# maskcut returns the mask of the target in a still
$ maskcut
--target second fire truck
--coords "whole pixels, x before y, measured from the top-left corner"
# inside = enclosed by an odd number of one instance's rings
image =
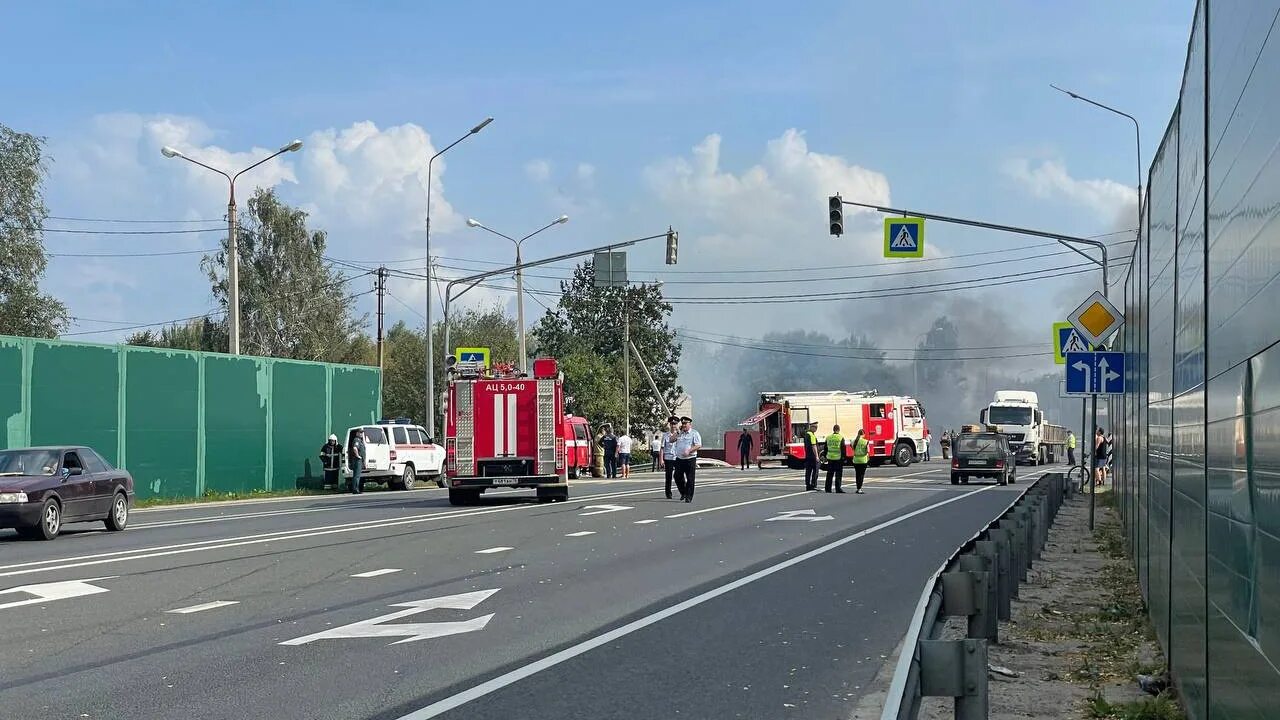
[[[491,370],[480,363],[457,362],[451,357],[447,362],[449,374],[445,413],[445,475],[451,504],[458,505],[474,503],[485,490],[496,488],[533,488],[540,502],[567,501],[569,492],[566,462],[566,443],[563,407],[563,377],[554,358],[540,358],[534,361],[532,378],[508,364],[496,364]]]
[[[865,430],[869,442],[870,464],[877,465],[889,460],[899,467],[908,466],[922,454],[928,429],[923,404],[909,396],[882,395],[875,390],[853,392],[833,391],[763,392],[760,397],[759,412],[741,422],[741,426],[759,427],[761,439],[758,467],[773,461],[795,470],[802,468],[804,459],[804,434],[811,422],[818,425],[815,435],[821,445],[834,425],[839,424],[841,435],[852,440],[859,429]],[[851,449],[846,448],[846,463],[851,461]]]

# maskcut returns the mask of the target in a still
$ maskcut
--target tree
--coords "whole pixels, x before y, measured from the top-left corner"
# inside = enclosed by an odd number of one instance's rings
[[[556,307],[550,310],[538,321],[533,330],[540,353],[563,359],[577,352],[587,352],[618,369],[614,387],[593,387],[580,401],[591,407],[608,407],[608,400],[589,394],[596,392],[612,393],[620,398],[623,390],[622,376],[624,324],[629,316],[631,340],[641,355],[668,406],[674,405],[684,391],[677,381],[681,347],[668,323],[672,307],[662,298],[660,285],[641,284],[620,288],[595,287],[591,261],[576,266],[572,280],[561,282],[561,297]],[[641,428],[657,428],[665,420],[662,408],[636,364],[632,369],[631,396],[631,426]]]
[[[125,340],[126,344],[140,346],[210,352],[223,351],[227,345],[226,328],[224,324],[213,321],[208,318],[198,318],[185,323],[175,324],[156,330],[146,330],[132,334]]]
[[[43,200],[43,187],[46,171],[43,152],[45,138],[15,131],[0,123],[0,334],[51,338],[66,330],[70,323],[66,306],[54,296],[40,294],[39,284],[47,268],[48,260],[42,241],[43,223],[49,214]]]
[[[367,316],[355,316],[355,299],[361,294],[335,266],[324,258],[327,234],[322,230],[310,231],[306,224],[307,214],[280,201],[271,189],[257,189],[239,218],[241,228],[238,234],[241,350],[244,354],[317,361],[343,362],[368,361],[368,338],[362,338]],[[227,244],[225,239],[219,252],[202,258],[201,266],[211,282],[213,295],[224,312],[228,309]]]
[[[623,381],[621,367],[588,350],[574,350],[558,360],[565,377],[566,412],[588,418],[597,430],[607,422],[619,429],[623,428],[624,407],[623,398],[618,389],[622,387]]]

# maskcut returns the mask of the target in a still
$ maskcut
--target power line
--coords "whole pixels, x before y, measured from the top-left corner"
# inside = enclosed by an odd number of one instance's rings
[[[412,307],[407,303],[388,291],[387,290],[386,294],[405,308],[425,320],[425,315]]]
[[[169,230],[96,230],[61,228],[42,228],[38,230],[45,233],[57,233],[91,235],[165,235],[190,234],[216,232],[226,232],[225,226],[220,228]]]
[[[174,224],[217,223],[225,223],[226,219],[208,219],[204,220],[198,219],[181,220],[143,219],[90,218],[48,215],[45,219],[76,222],[112,223],[127,224]]]
[[[59,337],[65,337],[107,333],[170,325],[196,320],[201,318],[212,319],[213,315],[222,314],[226,311],[214,310],[204,314],[157,322],[136,324],[127,326],[85,331],[62,333]],[[110,322],[108,321],[94,321],[98,322]]]
[[[45,253],[50,257],[79,258],[123,258],[173,256],[199,254],[217,252],[218,248],[212,249],[202,249],[182,251],[172,251],[137,253]]]
[[[676,335],[688,341],[745,349],[782,354],[834,359],[855,360],[914,361],[937,362],[956,362],[972,360],[982,360],[1014,358],[1039,357],[1053,355],[1053,351],[1033,353],[990,355],[984,356],[973,356],[950,358],[922,357],[917,356],[905,357],[895,357],[882,355],[860,356],[837,354],[816,353],[778,348],[764,347],[699,338],[689,336],[677,329]]]
[[[949,348],[889,348],[873,346],[850,346],[834,344],[815,344],[763,338],[744,338],[738,336],[699,330],[693,331],[681,328],[678,332],[710,336],[714,338],[724,338],[744,342],[769,344],[785,347],[801,347],[822,349],[843,350],[903,351],[910,352],[924,351],[935,352],[946,352],[956,350],[992,350],[1019,349],[1042,346],[1046,343],[1032,343],[1008,345],[995,345]]]

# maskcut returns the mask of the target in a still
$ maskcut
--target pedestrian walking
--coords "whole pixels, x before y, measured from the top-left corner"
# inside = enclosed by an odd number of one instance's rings
[[[1073,431],[1069,431],[1067,438],[1067,450],[1069,466],[1074,467],[1076,463],[1075,457],[1076,439]]]
[[[610,479],[617,477],[617,461],[618,439],[614,434],[610,425],[605,425],[604,430],[604,434],[598,442],[603,452],[604,458],[605,478]]]
[[[631,459],[631,455],[634,439],[625,433],[617,436],[618,466],[621,470],[623,479],[629,478]]]
[[[651,471],[657,472],[662,465],[662,449],[663,445],[661,432],[655,432],[649,446],[651,458]]]
[[[336,490],[339,484],[339,474],[341,470],[341,460],[343,449],[335,434],[331,434],[325,444],[321,447],[320,454],[324,475],[324,485],[334,485]]]
[[[740,469],[744,471],[748,469],[751,463],[751,453],[754,443],[754,438],[744,427],[738,439],[738,449],[740,457]]]
[[[817,491],[817,486],[819,474],[819,467],[817,443],[815,432],[818,424],[813,423],[806,430],[803,437],[805,455],[804,459],[805,485],[806,490]]]
[[[859,429],[853,442],[853,465],[855,472],[856,494],[863,494],[863,484],[866,471],[869,461],[869,442],[863,429]]]
[[[348,465],[352,474],[349,490],[354,494],[362,494],[362,480],[361,476],[366,456],[366,446],[362,429],[356,428],[352,434],[350,443],[347,449],[348,457]]]
[[[678,431],[679,418],[671,415],[668,419],[668,430],[662,434],[661,454],[665,471],[665,494],[667,499],[672,499],[672,488],[676,467],[676,458],[674,448],[675,438]],[[679,485],[680,494],[682,499],[684,495],[683,485]]]
[[[839,433],[840,427],[837,423],[825,439],[827,469],[825,491],[831,494],[834,479],[835,493],[844,493],[842,486],[842,475],[843,471],[845,442],[843,436]]]
[[[1094,482],[1095,486],[1101,485],[1105,468],[1105,463],[1107,454],[1106,445],[1106,441],[1103,429],[1099,427],[1095,429],[1094,447],[1093,468]]]
[[[691,503],[694,495],[697,464],[697,454],[702,445],[700,434],[692,428],[692,418],[683,415],[680,419],[680,428],[675,437],[673,447],[676,463],[675,481],[681,492],[682,498],[686,503]]]

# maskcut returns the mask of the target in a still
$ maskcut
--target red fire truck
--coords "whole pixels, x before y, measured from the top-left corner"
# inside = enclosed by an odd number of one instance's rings
[[[911,464],[924,450],[924,439],[928,432],[924,406],[915,399],[908,396],[881,395],[875,390],[854,392],[838,391],[766,392],[760,395],[759,412],[738,424],[745,427],[758,427],[761,439],[758,467],[772,461],[793,469],[802,469],[804,457],[804,434],[811,422],[818,425],[815,435],[821,445],[834,425],[839,424],[842,437],[852,440],[859,429],[865,429],[869,443],[870,464],[877,465],[891,459],[899,468]],[[851,448],[846,448],[846,464],[851,461]]]
[[[563,408],[563,379],[555,359],[542,357],[534,361],[532,378],[511,366],[500,362],[490,369],[479,363],[462,363],[451,357],[446,362],[448,375],[446,403],[445,471],[451,504],[458,505],[474,503],[486,489],[514,487],[534,488],[541,502],[568,500],[565,427]]]

